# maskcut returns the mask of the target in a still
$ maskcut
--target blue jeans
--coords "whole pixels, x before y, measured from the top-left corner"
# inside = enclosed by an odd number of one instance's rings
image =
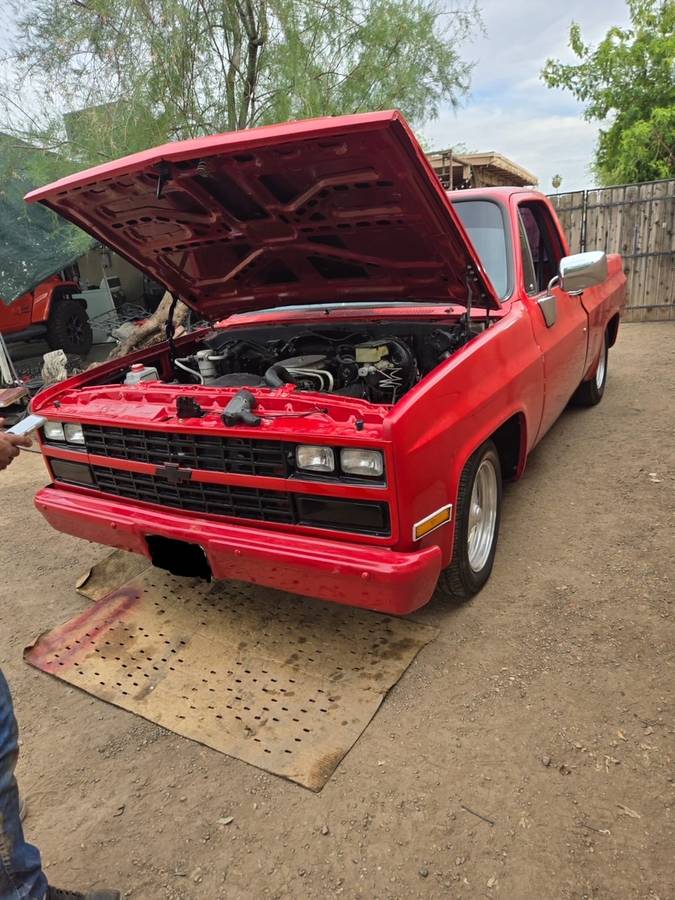
[[[47,881],[42,869],[39,851],[25,841],[19,814],[19,796],[14,771],[18,755],[18,731],[8,684],[0,669],[0,900],[44,900],[47,890]]]

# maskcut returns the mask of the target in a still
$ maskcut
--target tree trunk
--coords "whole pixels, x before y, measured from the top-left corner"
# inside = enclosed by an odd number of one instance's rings
[[[147,319],[133,329],[132,333],[110,352],[108,359],[114,359],[119,358],[139,349],[151,346],[165,340],[166,336],[165,330],[172,299],[171,295],[166,291],[155,312]],[[174,311],[173,322],[176,329],[176,337],[184,329],[183,324],[188,316],[189,308],[179,300]]]

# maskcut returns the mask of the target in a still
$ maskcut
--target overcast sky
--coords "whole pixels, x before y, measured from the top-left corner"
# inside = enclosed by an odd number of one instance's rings
[[[565,92],[548,89],[537,76],[548,56],[573,61],[573,56],[567,47],[569,25],[573,19],[580,23],[584,40],[595,42],[603,37],[610,26],[626,24],[628,20],[625,0],[568,0],[560,4],[538,0],[479,0],[487,35],[466,46],[464,56],[475,61],[471,94],[459,110],[446,109],[439,118],[422,129],[430,149],[443,149],[461,142],[470,150],[501,152],[536,175],[541,190],[551,193],[551,177],[558,172],[563,177],[561,191],[593,186],[593,179],[589,172],[598,125],[583,121],[581,107]]]
[[[551,192],[551,177],[558,172],[563,177],[561,191],[593,186],[593,177],[588,171],[599,124],[584,122],[581,108],[566,92],[548,89],[537,77],[548,56],[573,61],[573,56],[567,46],[569,26],[572,20],[579,21],[585,41],[598,42],[611,25],[622,25],[628,22],[625,0],[566,0],[560,4],[547,0],[478,0],[487,34],[462,47],[463,57],[475,61],[471,93],[459,110],[443,109],[438,119],[421,129],[428,149],[443,149],[463,143],[469,151],[500,151],[536,175],[543,192]],[[11,28],[8,0],[0,0],[0,13],[6,21],[0,41],[2,47]]]

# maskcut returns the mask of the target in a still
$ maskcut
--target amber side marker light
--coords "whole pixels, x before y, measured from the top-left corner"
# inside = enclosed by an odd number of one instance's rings
[[[413,540],[418,540],[443,525],[451,521],[452,515],[452,504],[448,504],[432,513],[428,516],[416,523],[413,527]]]

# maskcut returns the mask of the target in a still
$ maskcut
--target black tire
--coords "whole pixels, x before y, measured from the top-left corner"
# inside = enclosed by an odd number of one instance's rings
[[[92,331],[84,303],[68,298],[54,298],[47,327],[47,340],[51,349],[63,349],[66,354],[76,354],[85,357],[92,345]]]
[[[469,599],[481,590],[489,578],[492,570],[497,546],[502,506],[502,477],[500,461],[495,444],[490,440],[485,443],[471,456],[462,473],[460,480],[455,517],[455,529],[452,562],[440,575],[436,592],[442,597],[455,601]],[[469,524],[472,494],[476,477],[484,462],[491,465],[496,479],[496,515],[490,545],[484,562],[477,571],[471,565],[469,554]]]
[[[607,332],[606,331],[603,340],[603,346],[593,375],[590,380],[582,382],[577,389],[574,394],[571,401],[573,405],[580,406],[591,407],[597,405],[601,400],[604,394],[607,379],[608,359],[608,349],[609,349]]]

